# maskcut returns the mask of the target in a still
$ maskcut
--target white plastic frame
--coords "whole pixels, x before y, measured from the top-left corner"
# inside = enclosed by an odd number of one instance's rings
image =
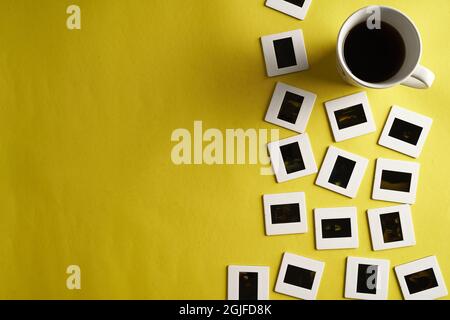
[[[405,300],[431,300],[441,298],[447,296],[448,294],[447,288],[440,269],[436,256],[432,256],[401,265],[395,267],[396,276],[399,282],[402,293]],[[418,292],[414,294],[410,294],[405,278],[405,277],[414,273],[429,269],[432,268],[437,282],[438,286],[424,291]]]
[[[303,133],[305,132],[317,97],[316,94],[279,82],[278,82],[276,86],[268,109],[266,114],[265,121],[299,133]],[[278,115],[287,92],[289,92],[303,97],[304,99],[295,124],[283,120],[278,118]]]
[[[277,280],[275,288],[276,292],[288,295],[294,297],[306,300],[314,300],[316,299],[321,280],[325,265],[325,263],[320,261],[314,260],[304,257],[286,252],[284,253]],[[311,290],[286,283],[284,281],[288,265],[298,266],[304,269],[314,271],[315,275],[313,283]]]
[[[228,268],[228,300],[239,300],[239,272],[253,272],[258,273],[258,296],[257,300],[269,300],[269,267],[263,266],[247,266],[230,265]]]
[[[414,228],[410,205],[401,205],[399,206],[393,206],[374,209],[369,209],[367,212],[370,230],[373,251],[375,251],[414,246],[416,243]],[[382,227],[380,217],[383,214],[393,213],[394,212],[399,212],[400,222],[402,230],[403,240],[387,243],[384,240]]]
[[[314,209],[315,228],[316,248],[317,250],[340,249],[351,249],[359,247],[358,226],[357,219],[357,207],[341,207],[339,208],[318,208]],[[351,237],[343,238],[324,238],[322,231],[322,220],[335,219],[346,219],[347,217],[351,222]]]
[[[318,171],[308,134],[303,134],[292,137],[282,140],[274,142],[268,144],[268,149],[271,161],[272,167],[276,177],[278,183],[284,182],[298,178],[314,174]],[[282,156],[281,152],[280,147],[291,144],[292,143],[298,143],[305,167],[305,169],[303,170],[291,173],[287,173]]]
[[[296,234],[306,233],[308,230],[306,204],[305,193],[301,192],[296,192],[294,193],[272,194],[263,195],[264,212],[265,220],[265,225],[266,235],[270,236],[273,235]],[[300,222],[287,223],[281,224],[272,224],[271,207],[273,205],[293,204],[291,203],[299,203],[300,218]]]
[[[395,202],[406,204],[414,204],[416,201],[416,196],[420,170],[420,165],[419,163],[404,161],[379,158],[377,161],[373,189],[372,198],[375,200],[379,200]],[[395,171],[405,173],[411,173],[412,175],[409,192],[381,189],[381,179],[383,170]]]
[[[266,6],[281,12],[298,19],[300,20],[304,20],[306,16],[310,6],[312,2],[312,0],[305,0],[303,6],[299,6],[288,2],[283,0],[266,0]]]
[[[328,150],[316,180],[316,185],[317,185],[343,195],[352,198],[356,197],[360,186],[370,160],[357,155],[332,146],[329,146]],[[355,166],[348,184],[347,189],[329,182],[330,177],[336,163],[338,156],[357,162]]]
[[[270,77],[276,76],[307,70],[309,66],[305,45],[304,40],[303,32],[300,28],[296,30],[294,30],[276,34],[269,35],[261,37],[261,42],[266,66],[267,74]],[[290,38],[292,39],[297,64],[296,65],[283,68],[278,68],[274,45],[274,41],[283,39]]]
[[[415,158],[419,157],[421,153],[431,128],[433,121],[431,118],[422,115],[405,109],[398,106],[393,106],[391,110],[378,143],[380,145]],[[396,138],[390,136],[389,134],[395,119],[399,119],[417,126],[421,127],[422,129],[419,139],[416,145],[414,145]]]
[[[361,92],[333,100],[326,102],[325,105],[330,125],[336,142],[339,142],[353,138],[371,133],[376,131],[376,127],[374,121],[372,112],[366,92]],[[335,114],[336,111],[348,108],[359,104],[363,105],[365,116],[367,121],[357,125],[342,129],[339,128]]]
[[[345,288],[345,298],[367,300],[386,300],[388,297],[388,289],[390,266],[390,261],[382,259],[374,259],[354,257],[347,257]],[[363,293],[357,291],[359,264],[377,266],[376,287],[376,293],[374,294]]]

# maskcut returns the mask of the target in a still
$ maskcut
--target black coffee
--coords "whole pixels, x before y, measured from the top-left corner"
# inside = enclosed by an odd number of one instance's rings
[[[405,44],[401,35],[396,28],[385,22],[381,22],[381,29],[369,29],[365,21],[352,29],[349,33],[344,44],[344,57],[347,65],[355,76],[361,80],[372,83],[380,83],[388,80],[397,74],[402,67],[405,60],[406,52]]]

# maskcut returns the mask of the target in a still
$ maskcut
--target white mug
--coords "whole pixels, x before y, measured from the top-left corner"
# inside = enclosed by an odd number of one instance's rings
[[[435,79],[434,73],[430,70],[420,65],[420,61],[422,53],[422,42],[419,31],[410,18],[396,9],[384,6],[371,6],[359,10],[350,16],[343,25],[339,33],[337,45],[337,58],[338,70],[342,77],[349,83],[357,86],[378,89],[390,88],[399,84],[415,88],[424,89],[431,87]],[[398,31],[404,40],[406,51],[405,60],[398,73],[390,79],[386,81],[378,83],[372,83],[364,81],[355,76],[349,68],[345,60],[344,53],[344,45],[349,32],[357,25],[369,20],[374,15],[374,10],[379,10],[381,21],[388,23]]]

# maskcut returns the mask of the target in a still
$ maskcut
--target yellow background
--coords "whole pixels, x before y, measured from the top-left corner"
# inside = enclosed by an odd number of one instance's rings
[[[313,176],[278,185],[272,176],[260,176],[258,165],[210,166],[175,166],[171,161],[171,132],[178,127],[192,129],[194,120],[202,120],[204,128],[276,128],[263,120],[276,81],[281,81],[318,93],[318,98],[308,129],[319,166],[332,139],[323,105],[323,101],[360,91],[341,82],[335,70],[334,47],[338,29],[348,15],[373,1],[314,0],[305,21],[300,21],[264,6],[264,0],[121,0],[69,1],[0,0],[0,298],[65,298],[225,299],[226,295],[226,266],[230,264],[270,265],[270,298],[288,298],[272,292],[282,253],[286,251],[325,261],[326,265],[318,296],[319,300],[343,298],[345,259],[348,255],[390,259],[393,266],[436,253],[448,285],[450,281],[449,229],[450,225],[450,168],[448,158],[450,135],[450,45],[448,39],[450,4],[448,0],[394,0],[377,2],[401,9],[413,19],[421,31],[424,42],[423,64],[435,71],[437,80],[432,90],[422,91],[401,87],[382,91],[368,91],[378,129],[377,133],[340,143],[339,147],[368,157],[371,161],[357,199],[352,200],[315,186]],[[380,131],[393,103],[432,117],[435,121],[420,160],[422,165],[417,202],[413,209],[417,246],[374,253],[371,248],[365,209],[386,205],[369,199],[376,157],[411,160],[405,156],[376,145]],[[360,249],[318,252],[314,248],[313,207],[358,206]],[[303,28],[311,67],[309,71],[273,78],[266,78],[259,36]],[[306,191],[310,232],[304,235],[265,237],[261,194]],[[80,5],[82,12],[82,31],[69,31],[66,27],[66,7],[74,3]],[[70,264],[81,265],[82,290],[67,291],[65,269]],[[402,298],[393,270],[390,275],[389,296],[392,300]],[[293,136],[292,132],[282,129],[282,137]]]

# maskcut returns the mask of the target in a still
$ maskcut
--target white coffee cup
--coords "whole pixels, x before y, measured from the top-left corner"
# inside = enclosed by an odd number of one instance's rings
[[[425,89],[431,87],[435,79],[434,73],[430,70],[420,65],[420,61],[422,53],[422,42],[419,31],[410,18],[396,9],[384,6],[370,6],[359,10],[350,16],[343,25],[339,33],[337,45],[337,58],[338,70],[342,77],[349,83],[357,86],[378,89],[389,88],[400,84],[414,88]],[[375,10],[379,10],[378,12],[381,20],[393,26],[400,34],[404,40],[406,52],[405,60],[398,73],[388,80],[380,83],[372,83],[361,80],[352,73],[345,60],[344,53],[344,45],[349,32],[357,25],[373,18]]]

